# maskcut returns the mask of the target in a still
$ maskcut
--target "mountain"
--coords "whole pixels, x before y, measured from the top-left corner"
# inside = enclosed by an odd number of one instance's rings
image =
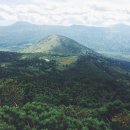
[[[52,55],[50,60],[48,55],[41,53],[20,53],[4,52],[0,52],[0,83],[8,83],[7,80],[12,79],[17,80],[17,83],[25,90],[24,102],[40,101],[42,102],[61,105],[72,105],[87,106],[92,104],[95,105],[104,103],[112,101],[119,99],[124,102],[129,102],[130,98],[130,62],[119,61],[105,58],[97,55],[87,55],[81,56],[73,63],[68,65],[67,61],[63,63],[63,60],[69,60],[71,56],[57,55]],[[59,64],[62,64],[64,65],[64,69],[61,70]],[[15,83],[13,80],[12,84]]]
[[[70,55],[76,55],[81,54],[94,53],[93,51],[86,47],[71,39],[64,36],[58,35],[51,35],[47,37],[39,41],[39,42],[32,45],[24,50],[24,52],[29,53],[38,53],[38,52],[50,54],[55,54]]]
[[[27,47],[29,45],[38,41],[43,38],[47,37],[48,35],[57,34],[65,36],[75,40],[80,43],[87,47],[91,48],[96,51],[107,52],[129,53],[130,51],[130,26],[128,26],[120,24],[109,27],[102,27],[84,26],[80,26],[76,25],[72,26],[61,26],[41,25],[37,25],[31,24],[24,22],[18,22],[14,24],[13,25],[4,27],[0,27],[0,48],[1,50],[18,51],[22,49]]]
[[[47,61],[43,59],[49,56],[42,53],[33,53],[29,54],[8,52],[0,52],[0,122],[0,126],[1,130],[28,130],[32,129],[39,130],[45,129],[52,130],[129,130],[130,108],[130,62],[118,61],[101,57],[96,55],[88,55],[80,56],[76,62],[71,65],[67,65],[64,70],[59,70],[58,64],[57,60],[51,60]],[[57,55],[51,56],[57,59],[70,58],[70,56]]]

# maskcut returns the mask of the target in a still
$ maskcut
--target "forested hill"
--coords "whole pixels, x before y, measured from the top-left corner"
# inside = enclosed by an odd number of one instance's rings
[[[0,52],[0,130],[68,130],[130,130],[130,106],[129,102],[130,100],[130,63],[122,61],[117,61],[110,59],[97,55],[92,55],[90,54],[78,56],[72,55],[58,55],[38,53],[20,53],[4,52]]]
[[[57,104],[67,104],[65,105],[74,104],[87,105],[88,102],[92,103],[96,103],[100,102],[100,103],[112,101],[119,99],[125,102],[128,102],[130,98],[129,95],[130,87],[129,89],[130,81],[130,74],[129,76],[130,68],[130,62],[117,61],[99,56],[95,55],[88,55],[80,56],[77,60],[72,56],[54,55],[54,60],[52,54],[51,57],[53,59],[49,59],[50,56],[46,54],[24,54],[5,52],[0,52],[0,75],[1,81],[6,80],[12,79],[18,81],[18,83],[22,83],[26,93],[25,99],[26,103],[28,101],[46,100],[46,102]],[[73,62],[70,61],[73,60]]]

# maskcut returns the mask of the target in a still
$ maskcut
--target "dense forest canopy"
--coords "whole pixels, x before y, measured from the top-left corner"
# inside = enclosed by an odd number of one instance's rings
[[[38,53],[31,54],[27,53],[0,52],[0,120],[0,130],[68,130],[130,130],[130,103],[129,105],[130,97],[130,63],[128,62],[115,60],[106,58],[100,55],[92,54],[83,55],[79,56],[73,55],[58,55]]]

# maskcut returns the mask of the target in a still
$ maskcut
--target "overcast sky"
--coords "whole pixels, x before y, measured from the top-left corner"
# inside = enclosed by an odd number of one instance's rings
[[[125,24],[129,24],[130,26],[130,0],[0,0],[0,25],[4,25],[11,24],[17,21],[25,21],[30,22],[35,24],[39,24],[44,25],[42,24],[53,25],[86,25],[103,26],[107,26],[115,24],[121,24],[119,23]]]

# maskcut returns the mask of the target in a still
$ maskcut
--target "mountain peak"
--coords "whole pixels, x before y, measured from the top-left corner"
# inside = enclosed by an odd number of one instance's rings
[[[30,26],[34,26],[34,24],[28,22],[22,21],[18,21],[13,24],[11,25],[14,26],[21,26],[25,27]]]
[[[56,38],[64,37],[62,35],[54,34],[48,36],[48,37],[55,37]],[[65,37],[65,36],[64,36]]]
[[[31,53],[39,53],[37,52],[46,53],[55,54],[70,55],[84,54],[92,52],[93,51],[88,48],[71,39],[67,37],[55,34],[52,35],[50,35],[44,39],[40,40],[39,42],[34,44],[25,50],[24,52]]]
[[[48,37],[44,38],[49,40],[53,39],[54,40],[59,40],[63,38],[64,38],[66,37],[61,35],[55,34],[51,34],[53,35],[49,35]],[[44,40],[45,39],[43,39],[43,40]]]
[[[69,38],[68,37],[57,34],[54,34],[50,35],[44,39],[49,38],[54,40],[58,39],[57,40],[59,39],[60,40],[66,39],[73,40]],[[76,41],[75,40],[75,42],[76,42]]]

